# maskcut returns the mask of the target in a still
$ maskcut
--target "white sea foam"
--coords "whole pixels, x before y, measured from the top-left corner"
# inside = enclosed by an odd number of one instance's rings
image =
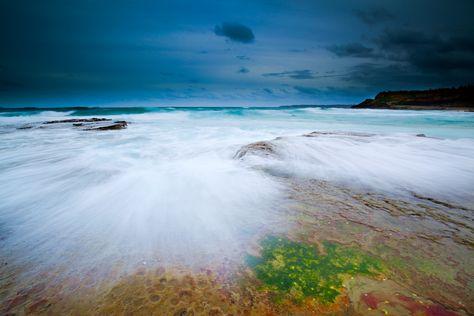
[[[464,113],[419,113],[382,111],[373,112],[344,109],[323,110],[285,110],[260,111],[258,112],[207,111],[191,112],[182,110],[132,115],[112,115],[114,119],[125,119],[131,123],[126,130],[98,132],[82,131],[66,124],[21,130],[13,129],[27,123],[35,126],[51,117],[50,112],[28,117],[0,117],[0,136],[0,252],[10,264],[32,264],[38,269],[55,266],[67,266],[72,272],[107,262],[147,260],[176,260],[189,264],[212,261],[214,257],[237,256],[244,245],[250,242],[258,231],[275,227],[274,223],[285,204],[285,189],[277,178],[253,166],[263,166],[274,173],[336,181],[382,189],[386,192],[409,190],[456,200],[472,199],[474,184],[474,144],[471,123],[474,117]],[[299,135],[315,130],[375,132],[378,136],[364,137],[334,135],[311,138],[295,137],[284,138],[278,143],[279,158],[249,158],[240,162],[232,158],[240,147],[252,142],[273,139],[278,136]],[[415,132],[449,138],[443,139],[414,137]]]
[[[474,205],[474,140],[465,138],[456,140],[432,138],[401,134],[387,135],[370,135],[338,133],[334,134],[323,134],[313,137],[284,137],[272,141],[276,154],[271,156],[255,154],[244,158],[248,163],[266,170],[275,175],[332,181],[348,186],[369,189],[388,194],[416,194],[466,204]]]

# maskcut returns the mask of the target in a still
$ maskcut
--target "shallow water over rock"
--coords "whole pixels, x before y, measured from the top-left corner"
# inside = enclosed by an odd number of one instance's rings
[[[332,115],[340,117],[367,114],[310,109],[305,111],[257,112],[238,117],[215,111],[209,113],[184,111],[111,117],[112,121],[124,119],[131,124],[123,131],[98,132],[84,131],[68,122],[49,128],[15,129],[26,124],[33,126],[38,122],[72,119],[67,115],[0,118],[0,175],[5,185],[0,188],[0,313],[91,314],[118,313],[154,314],[325,314],[461,315],[473,313],[473,201],[472,196],[474,144],[470,138],[433,138],[429,133],[439,127],[420,128],[429,137],[419,137],[414,133],[388,133],[378,125],[362,131],[347,124],[347,132],[314,129]],[[309,262],[317,271],[320,258],[327,258],[327,245],[332,245],[345,254],[351,266],[340,273],[316,274],[334,296],[326,300],[304,282],[317,282],[304,266],[293,265],[300,273],[288,278],[297,284],[280,288],[266,278],[273,273],[293,273],[280,264],[292,261]],[[281,258],[264,243],[272,236],[287,241],[291,256]],[[373,258],[383,268],[375,273],[354,273],[360,258]],[[263,259],[264,277],[248,261],[248,257]],[[340,256],[330,256],[324,267],[334,268],[342,263]],[[447,128],[445,135],[460,132]],[[397,112],[397,115],[425,115]],[[307,249],[317,249],[313,255]]]

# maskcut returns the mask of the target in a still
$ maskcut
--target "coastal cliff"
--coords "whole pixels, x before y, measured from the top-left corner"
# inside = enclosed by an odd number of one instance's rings
[[[451,110],[474,111],[474,85],[455,88],[447,88],[424,90],[402,91],[396,91],[382,92],[376,95],[375,99],[367,99],[361,103],[352,107],[362,109],[376,109],[431,110]]]

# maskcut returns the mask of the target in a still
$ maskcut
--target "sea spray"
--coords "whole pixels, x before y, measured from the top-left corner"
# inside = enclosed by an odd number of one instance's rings
[[[176,261],[192,265],[205,265],[218,257],[237,258],[243,250],[242,246],[262,232],[277,228],[284,230],[279,213],[286,208],[285,180],[273,174],[341,182],[347,185],[367,186],[389,193],[413,191],[433,197],[439,196],[461,201],[472,199],[473,169],[473,114],[452,112],[375,111],[313,108],[251,109],[195,109],[152,109],[138,112],[114,110],[103,114],[87,108],[91,116],[105,115],[114,120],[125,120],[130,123],[126,130],[93,132],[83,131],[68,124],[45,126],[41,122],[76,117],[82,110],[62,112],[52,111],[12,114],[0,117],[0,245],[4,260],[13,266],[27,266],[32,272],[59,267],[66,273],[74,273],[120,261],[125,265],[139,262]],[[232,158],[240,147],[253,142],[273,139],[284,136],[277,147],[279,157],[237,160]],[[369,137],[336,134],[310,138],[299,137],[316,130],[321,131],[366,132],[376,134]],[[30,124],[32,128],[19,131],[22,124]],[[415,137],[420,133],[438,138]]]

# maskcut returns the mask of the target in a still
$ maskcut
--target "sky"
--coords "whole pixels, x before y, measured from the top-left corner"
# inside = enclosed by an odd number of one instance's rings
[[[474,0],[389,0],[367,1],[321,0],[185,1],[59,0],[0,0],[0,107],[27,106],[265,106],[311,104],[356,104],[380,91],[448,87],[474,83]]]

